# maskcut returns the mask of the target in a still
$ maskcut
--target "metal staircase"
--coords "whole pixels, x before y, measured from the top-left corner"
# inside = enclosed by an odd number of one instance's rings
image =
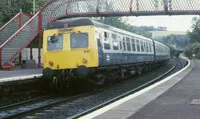
[[[0,29],[0,66],[1,66],[14,63],[13,62],[13,61],[26,46],[40,33],[42,32],[42,28],[43,28],[50,22],[56,18],[56,17],[65,15],[66,13],[66,7],[65,5],[71,0],[52,0],[52,1],[42,8],[40,12],[36,13],[33,17],[33,15],[28,15],[21,12],[19,13],[15,16],[7,23],[2,27]]]
[[[24,48],[37,36],[39,31],[38,28],[38,12],[37,14],[33,16],[25,14],[21,12],[20,12],[1,28],[0,29],[0,56],[1,66],[5,64],[11,64],[14,59],[22,50]]]

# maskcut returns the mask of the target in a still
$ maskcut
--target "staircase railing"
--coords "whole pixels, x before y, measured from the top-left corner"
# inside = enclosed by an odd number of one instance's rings
[[[6,63],[11,64],[14,59],[21,51],[24,48],[38,35],[39,31],[39,23],[38,25],[39,15],[40,14],[39,12],[36,14],[30,19],[19,29],[13,34],[2,44],[1,43],[0,50],[0,59],[1,65],[5,64]]]

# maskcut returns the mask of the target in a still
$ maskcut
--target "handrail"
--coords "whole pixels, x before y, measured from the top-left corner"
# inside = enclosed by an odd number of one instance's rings
[[[36,16],[39,16],[37,15],[41,12],[38,12],[29,20],[17,31],[7,40],[5,40],[7,41],[3,43],[0,47],[1,50],[5,45],[9,43],[11,39],[12,40],[21,30],[25,29],[23,28],[27,26],[26,25],[30,23]]]
[[[18,17],[21,13],[20,12],[13,17],[13,18],[0,28],[0,32],[2,30],[11,23],[14,19]]]

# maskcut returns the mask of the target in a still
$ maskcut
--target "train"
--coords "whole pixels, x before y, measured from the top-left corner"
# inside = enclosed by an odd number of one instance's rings
[[[44,65],[43,76],[48,77],[48,79],[52,79],[67,80],[75,78],[80,78],[78,79],[86,78],[91,80],[95,80],[96,83],[100,84],[106,80],[123,79],[126,73],[135,73],[140,74],[144,71],[165,63],[170,59],[170,48],[163,44],[159,42],[149,38],[130,32],[108,25],[98,22],[89,18],[68,18],[70,19],[58,20],[53,22],[49,24],[44,28],[43,39],[43,51]]]

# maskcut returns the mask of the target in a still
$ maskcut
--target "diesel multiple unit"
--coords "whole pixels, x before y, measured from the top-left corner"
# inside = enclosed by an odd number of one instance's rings
[[[170,57],[170,49],[165,45],[161,43],[151,39],[120,29],[107,25],[97,22],[87,18],[71,18],[71,19],[55,21],[47,26],[44,31],[43,42],[44,68],[43,75],[45,76],[52,77],[56,76],[56,72],[64,71],[68,76],[70,75],[80,77],[84,77],[91,76],[94,72],[109,71],[109,69],[117,69],[117,71],[121,72],[121,69],[125,70],[130,69],[140,72],[139,71],[145,68],[145,66],[151,67],[154,65],[167,61]]]

